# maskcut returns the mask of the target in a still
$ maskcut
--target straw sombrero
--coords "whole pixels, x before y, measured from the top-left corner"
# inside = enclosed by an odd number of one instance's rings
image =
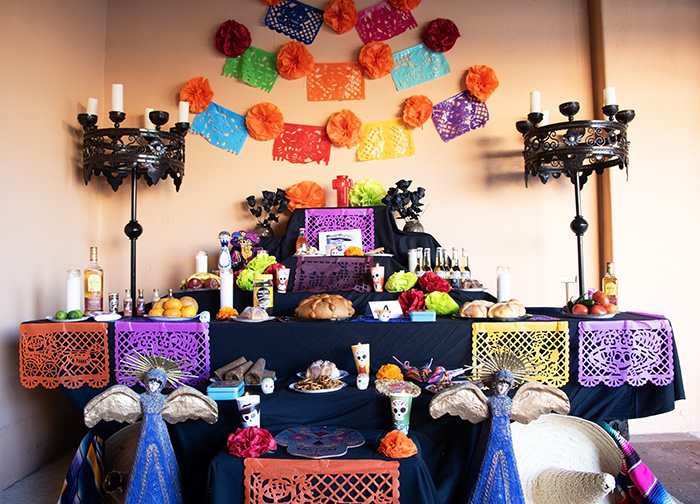
[[[511,427],[513,446],[526,503],[531,504],[562,503],[577,504],[616,503],[614,492],[615,480],[622,466],[623,454],[611,436],[599,425],[577,417],[555,414],[547,414],[528,424],[513,423]]]

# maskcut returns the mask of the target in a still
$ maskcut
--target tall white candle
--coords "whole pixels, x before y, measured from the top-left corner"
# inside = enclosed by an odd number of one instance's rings
[[[112,84],[112,106],[111,110],[114,111],[123,112],[123,84]]]
[[[541,96],[539,91],[532,91],[530,94],[530,113],[537,113],[541,112]]]
[[[497,302],[503,302],[511,300],[511,285],[510,268],[507,266],[497,266]]]
[[[542,110],[543,118],[539,125],[540,126],[545,126],[549,124],[549,110]]]
[[[86,113],[90,115],[97,115],[97,108],[98,102],[96,98],[90,97],[88,100],[87,104]]]
[[[68,312],[72,310],[81,309],[82,301],[82,286],[81,269],[69,269],[67,278],[66,293],[66,311]]]
[[[617,104],[616,95],[616,91],[614,87],[607,87],[603,89],[604,101],[604,105],[612,105]]]
[[[189,122],[189,102],[185,101],[180,101],[179,104],[178,122],[182,123]]]
[[[231,269],[225,269],[219,271],[220,277],[220,307],[229,307],[233,308],[233,273]]]
[[[208,270],[208,254],[205,250],[201,250],[196,253],[195,260],[195,273],[206,273]]]
[[[154,109],[152,108],[145,108],[144,113],[144,125],[145,129],[155,129],[155,126],[150,119],[149,113],[150,114]]]

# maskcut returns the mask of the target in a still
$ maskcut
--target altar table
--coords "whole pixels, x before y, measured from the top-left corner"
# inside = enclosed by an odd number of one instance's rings
[[[395,363],[394,357],[420,367],[432,358],[435,364],[451,369],[471,363],[472,321],[439,317],[437,322],[301,321],[286,317],[263,323],[243,323],[231,321],[213,321],[208,325],[209,367],[212,371],[242,356],[250,360],[265,357],[268,369],[275,370],[277,377],[274,394],[261,396],[261,426],[275,435],[291,425],[343,426],[363,431],[387,432],[392,429],[389,400],[375,391],[373,383],[368,390],[358,390],[354,383],[355,367],[350,347],[360,341],[371,345],[371,374],[375,373],[382,364]],[[428,404],[432,394],[425,390],[414,400],[409,431],[420,439],[422,464],[428,469],[434,490],[426,490],[440,503],[464,502],[469,488],[469,476],[467,472],[481,427],[472,425],[456,417],[431,418],[428,413]],[[561,388],[570,398],[572,415],[596,421],[645,417],[671,411],[676,400],[685,398],[680,367],[674,341],[672,346],[673,374],[668,384],[660,386],[649,383],[634,387],[626,383],[614,387],[599,385],[584,387],[578,383],[578,320],[569,319],[569,380]],[[219,504],[220,484],[228,485],[227,477],[240,478],[241,474],[218,474],[219,469],[237,465],[222,450],[228,435],[241,425],[235,401],[219,401],[219,421],[212,426],[199,419],[170,426],[171,437],[185,478],[184,487],[189,503],[201,503],[204,495],[208,495],[212,504]],[[349,371],[348,386],[339,391],[326,394],[303,394],[289,389],[290,384],[297,380],[296,373],[302,371],[315,359],[327,359],[335,362],[339,368]],[[110,381],[102,387],[61,388],[65,394],[79,411],[90,399],[114,383],[114,322],[106,325],[109,353]],[[97,424],[98,433],[107,436],[123,426],[114,422]],[[615,316],[615,320],[654,320],[646,315],[622,313]],[[562,317],[558,309],[528,308],[529,313]],[[240,496],[230,496],[229,502],[243,502]],[[258,393],[260,388],[246,387],[249,393]],[[404,494],[403,502],[410,502],[410,494]],[[65,326],[79,327],[85,323],[74,323]]]

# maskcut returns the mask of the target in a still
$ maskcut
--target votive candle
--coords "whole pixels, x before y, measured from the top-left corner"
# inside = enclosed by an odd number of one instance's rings
[[[155,126],[150,119],[150,115],[149,114],[155,109],[151,108],[145,108],[144,115],[144,125],[145,129],[147,129],[151,130],[155,129]]]

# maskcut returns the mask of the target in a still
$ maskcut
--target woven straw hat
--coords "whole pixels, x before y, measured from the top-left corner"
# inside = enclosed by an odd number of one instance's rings
[[[547,414],[526,425],[517,423],[511,424],[513,444],[526,503],[531,504],[566,503],[573,504],[614,503],[614,481],[622,466],[623,454],[611,436],[599,425],[577,417],[555,414]]]

